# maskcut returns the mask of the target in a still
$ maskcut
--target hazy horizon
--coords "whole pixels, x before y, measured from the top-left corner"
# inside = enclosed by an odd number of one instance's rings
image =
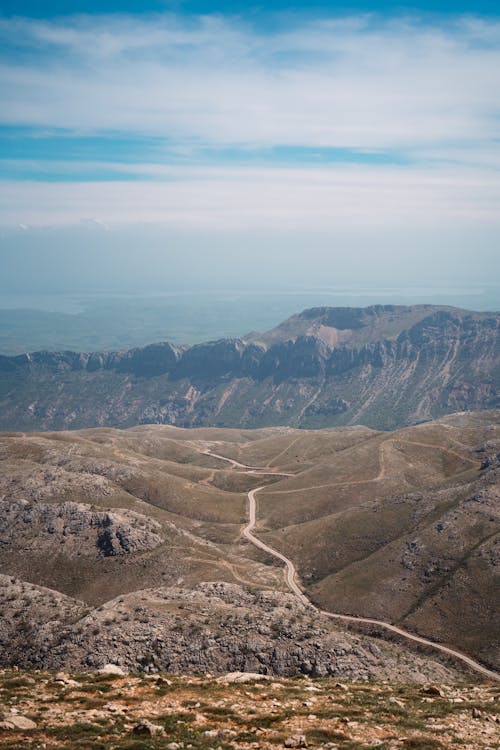
[[[92,293],[0,294],[0,354],[14,355],[37,350],[63,350],[88,351],[131,348],[161,341],[169,341],[175,344],[194,344],[215,339],[241,337],[250,332],[269,330],[290,316],[310,307],[362,307],[374,304],[438,304],[493,313],[500,290],[494,284],[463,287],[381,287],[373,286],[272,289],[190,290],[170,292],[121,292],[101,290]]]

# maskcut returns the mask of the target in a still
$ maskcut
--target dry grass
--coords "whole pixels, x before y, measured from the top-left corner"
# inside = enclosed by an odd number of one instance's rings
[[[334,747],[340,750],[364,750],[376,746],[385,750],[439,750],[463,746],[479,750],[499,747],[494,714],[498,688],[468,684],[441,686],[437,696],[427,692],[425,688],[393,684],[336,683],[326,680],[284,679],[240,685],[224,685],[209,677],[173,677],[149,678],[134,676],[108,678],[87,674],[70,675],[78,682],[76,686],[64,687],[48,673],[22,673],[2,672],[0,676],[0,692],[7,721],[12,709],[36,722],[37,728],[22,732],[12,729],[0,730],[0,747],[5,748],[76,748],[80,750],[150,750],[164,747],[171,742],[197,750],[219,747],[225,750],[253,748],[269,749],[283,747],[286,738],[295,734],[305,734],[309,747]],[[161,737],[137,737],[132,728],[145,719],[164,729]],[[473,709],[480,714],[480,718],[472,718]]]

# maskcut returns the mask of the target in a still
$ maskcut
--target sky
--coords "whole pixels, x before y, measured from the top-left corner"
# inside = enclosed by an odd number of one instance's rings
[[[231,285],[288,284],[367,281],[439,283],[500,282],[500,13],[498,2],[459,0],[453,3],[335,2],[207,2],[48,0],[41,2],[0,0],[0,291],[42,286],[64,289],[114,285],[124,286]]]

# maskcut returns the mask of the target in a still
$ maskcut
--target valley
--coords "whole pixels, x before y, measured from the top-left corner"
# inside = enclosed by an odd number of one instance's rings
[[[347,678],[423,681],[439,674],[441,682],[459,677],[466,665],[421,643],[415,648],[403,637],[380,627],[379,620],[469,655],[486,670],[499,670],[500,650],[496,625],[498,578],[499,413],[492,411],[452,415],[437,421],[386,433],[359,426],[316,431],[277,427],[253,431],[209,428],[186,429],[162,425],[146,425],[124,430],[105,428],[53,433],[5,433],[1,435],[0,597],[4,614],[0,631],[0,663],[6,667],[71,669],[100,668],[109,660],[130,671],[221,672],[234,670]],[[282,572],[285,558],[294,566],[291,577],[299,590],[291,594]],[[329,617],[328,612],[367,619],[363,623]],[[262,543],[260,550],[252,543],[251,535]]]

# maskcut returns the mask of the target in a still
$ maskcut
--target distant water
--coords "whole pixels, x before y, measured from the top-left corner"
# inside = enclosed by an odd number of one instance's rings
[[[500,310],[500,286],[491,284],[470,287],[424,286],[385,287],[337,286],[309,289],[190,291],[173,292],[165,291],[122,293],[103,290],[86,294],[0,294],[0,354],[13,354],[44,349],[70,349],[78,351],[128,348],[162,340],[191,344],[224,337],[239,337],[251,331],[268,330],[289,316],[309,307],[328,306],[349,306],[358,307],[374,304],[433,304],[450,305],[478,311]]]

